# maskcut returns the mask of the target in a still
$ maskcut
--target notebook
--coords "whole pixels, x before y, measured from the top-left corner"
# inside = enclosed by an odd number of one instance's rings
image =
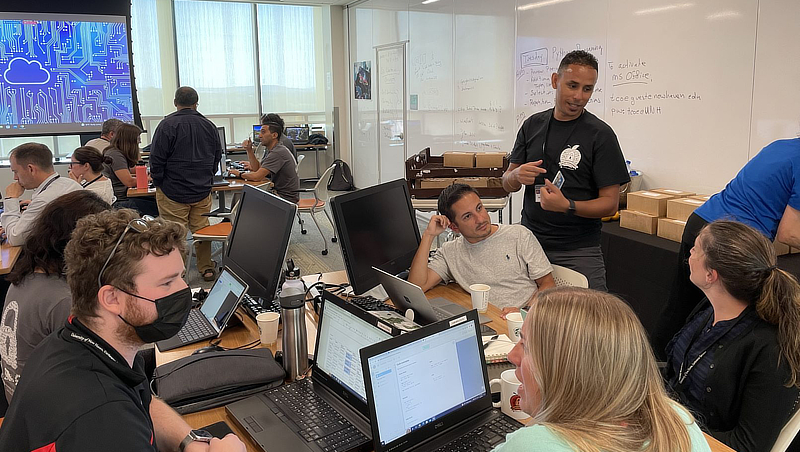
[[[484,345],[484,353],[487,364],[492,363],[499,363],[508,361],[508,355],[516,344],[505,334],[501,334],[496,336],[483,336],[482,341]]]

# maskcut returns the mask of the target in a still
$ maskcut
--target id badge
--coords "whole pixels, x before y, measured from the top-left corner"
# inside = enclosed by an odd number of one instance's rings
[[[535,202],[540,203],[541,201],[541,191],[544,187],[544,184],[537,184],[534,186],[535,190]]]

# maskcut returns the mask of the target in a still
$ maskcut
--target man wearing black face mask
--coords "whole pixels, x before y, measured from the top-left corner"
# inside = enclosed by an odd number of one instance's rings
[[[236,436],[232,434],[221,440],[211,438],[206,432],[194,430],[175,412],[163,402],[151,396],[141,359],[135,354],[143,344],[168,338],[176,334],[186,320],[191,304],[191,294],[182,279],[185,230],[180,224],[163,220],[139,219],[133,210],[124,209],[87,216],[80,220],[65,251],[67,278],[72,296],[72,314],[64,327],[46,338],[32,354],[23,372],[0,432],[0,450],[39,451],[83,451],[87,450],[150,451],[160,450],[242,452],[246,449]]]

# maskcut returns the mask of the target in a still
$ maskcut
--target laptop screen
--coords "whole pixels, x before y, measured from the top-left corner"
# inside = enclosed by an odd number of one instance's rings
[[[482,360],[474,321],[467,321],[458,325],[418,339],[368,358],[371,391],[374,397],[375,417],[377,424],[377,439],[382,446],[417,430],[487,395],[482,364]]]
[[[222,329],[231,312],[236,309],[237,303],[247,288],[245,284],[237,279],[230,271],[224,268],[219,277],[210,291],[201,308],[201,312],[218,331]]]
[[[301,143],[308,142],[310,134],[309,126],[297,126],[295,127],[286,127],[285,132],[286,136],[294,143]]]
[[[318,344],[316,352],[316,367],[324,372],[363,402],[366,402],[366,395],[359,352],[360,349],[392,337],[391,335],[375,326],[370,324],[332,302],[325,301],[320,327]]]

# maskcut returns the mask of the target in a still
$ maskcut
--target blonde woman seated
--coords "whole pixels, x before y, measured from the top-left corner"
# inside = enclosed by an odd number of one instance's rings
[[[522,329],[522,338],[509,355],[509,360],[516,365],[516,375],[522,383],[519,390],[522,409],[533,417],[528,426],[508,435],[505,442],[496,448],[494,452],[577,451],[618,452],[682,452],[710,450],[705,438],[689,413],[666,395],[658,368],[644,330],[634,313],[624,302],[612,295],[588,289],[563,287],[541,291],[536,295]]]
[[[769,451],[800,400],[800,286],[793,276],[776,267],[776,255],[772,243],[754,228],[741,223],[729,221],[716,221],[705,226],[697,237],[688,260],[691,282],[703,291],[705,298],[695,309],[688,321],[667,347],[668,360],[666,370],[667,381],[680,400],[697,415],[698,421],[711,435],[739,452]]]

